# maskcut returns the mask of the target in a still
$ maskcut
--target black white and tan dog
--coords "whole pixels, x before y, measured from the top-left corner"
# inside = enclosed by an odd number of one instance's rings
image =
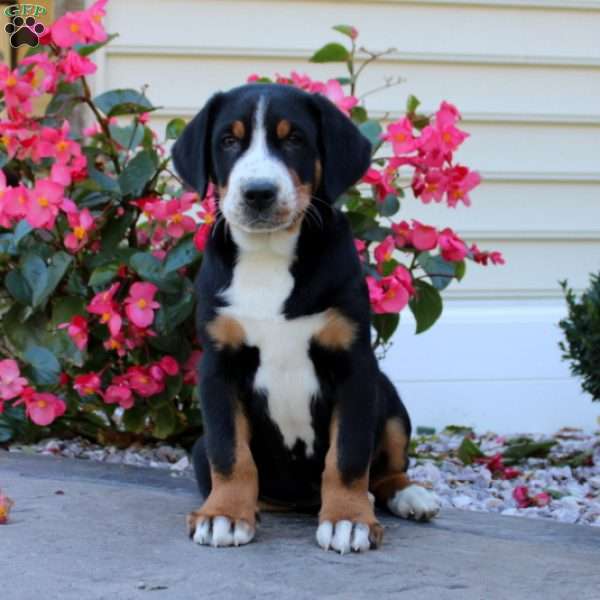
[[[333,201],[364,174],[371,160],[371,146],[348,117],[325,97],[309,94],[287,85],[252,84],[214,95],[185,129],[173,148],[174,166],[185,183],[203,196],[210,181],[217,189],[218,219],[210,235],[197,281],[198,329],[204,352],[200,367],[200,396],[205,433],[193,449],[193,462],[204,505],[187,517],[190,535],[196,543],[217,546],[238,546],[254,539],[258,508],[277,510],[319,510],[318,545],[341,553],[371,549],[381,542],[383,530],[374,513],[373,500],[399,517],[426,520],[437,514],[439,506],[434,494],[407,479],[407,452],[411,430],[410,419],[394,387],[380,369],[371,346],[370,300],[349,222]]]

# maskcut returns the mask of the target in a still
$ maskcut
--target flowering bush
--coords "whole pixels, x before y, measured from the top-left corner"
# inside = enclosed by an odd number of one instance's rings
[[[59,435],[79,434],[105,441],[126,443],[137,437],[172,438],[195,434],[200,426],[195,394],[196,364],[202,353],[194,334],[192,281],[218,209],[213,190],[203,199],[183,189],[170,168],[164,143],[177,137],[185,123],[179,118],[168,123],[163,141],[149,126],[149,114],[155,109],[143,92],[130,89],[110,90],[93,98],[86,77],[97,69],[89,55],[110,40],[101,24],[107,0],[99,0],[87,10],[61,16],[14,71],[0,64],[0,95],[7,117],[0,122],[0,255],[1,287],[0,398],[0,442],[16,437],[33,438],[53,432]],[[343,26],[335,28],[350,39],[350,50],[339,44],[327,44],[312,57],[315,62],[337,61],[348,65],[349,76],[322,82],[295,73],[275,80],[327,96],[356,123],[374,145],[374,162],[361,183],[337,200],[350,219],[356,235],[356,247],[362,259],[374,314],[375,344],[386,344],[397,326],[399,313],[408,305],[416,317],[418,333],[434,324],[443,309],[439,291],[464,275],[466,258],[482,264],[503,262],[500,254],[470,247],[449,228],[440,230],[416,221],[398,221],[399,200],[409,191],[423,202],[445,202],[452,207],[470,204],[469,192],[480,182],[479,175],[454,161],[453,154],[468,135],[458,128],[460,116],[456,108],[445,101],[432,116],[417,113],[418,101],[410,96],[405,116],[384,126],[371,118],[355,94],[358,76],[377,54],[358,64],[355,29]],[[86,107],[91,124],[81,132],[74,131],[67,118],[77,106]],[[32,99],[44,95],[48,100],[44,115],[34,114]]]

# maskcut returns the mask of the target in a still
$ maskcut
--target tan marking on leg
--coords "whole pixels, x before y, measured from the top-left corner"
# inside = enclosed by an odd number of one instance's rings
[[[231,129],[233,136],[240,140],[243,140],[245,136],[245,126],[243,122],[239,120],[233,122]]]
[[[295,187],[296,193],[296,216],[294,220],[286,230],[290,233],[299,229],[306,213],[310,206],[312,195],[312,185],[309,183],[302,183],[297,173],[294,169],[289,169],[289,173]]]
[[[187,518],[188,528],[191,537],[197,526],[206,519],[218,516],[224,516],[235,522],[244,521],[254,529],[256,522],[256,515],[258,508],[258,478],[257,469],[249,447],[250,435],[249,425],[246,417],[238,410],[235,417],[235,459],[232,471],[229,475],[224,475],[218,472],[211,466],[211,473],[212,487],[211,492],[201,508],[189,514]]]
[[[288,120],[282,119],[277,125],[276,130],[276,134],[279,139],[283,139],[287,137],[291,130],[291,125]]]
[[[225,315],[219,315],[206,325],[206,329],[209,335],[213,340],[217,349],[221,350],[225,348],[234,349],[238,349],[244,344],[246,337],[245,331],[242,325],[235,318]]]
[[[371,479],[370,490],[375,496],[378,502],[385,504],[396,492],[405,488],[412,484],[406,473],[407,457],[409,439],[399,418],[391,418],[386,423],[378,452],[386,453],[387,461],[384,471],[376,475]]]
[[[325,326],[316,334],[315,339],[320,345],[326,348],[334,350],[346,350],[350,348],[356,336],[357,325],[352,321],[335,309],[328,309],[325,314],[326,322]]]
[[[370,530],[370,541],[376,547],[380,545],[383,537],[383,529],[376,519],[373,508],[368,496],[368,486],[369,478],[368,471],[348,484],[344,483],[338,465],[338,427],[337,418],[334,414],[332,421],[330,437],[330,446],[326,455],[325,466],[322,477],[321,498],[321,509],[319,515],[319,523],[329,521],[334,524],[339,521],[348,520],[354,523],[364,523],[368,525]]]

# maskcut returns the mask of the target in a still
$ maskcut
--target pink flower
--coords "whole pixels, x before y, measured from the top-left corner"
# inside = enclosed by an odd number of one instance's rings
[[[108,0],[97,0],[85,11],[89,17],[89,24],[91,28],[91,34],[89,40],[91,42],[104,42],[108,37],[102,23],[103,18],[106,14],[105,8]]]
[[[210,232],[216,220],[216,202],[214,196],[214,189],[210,185],[207,195],[201,204],[201,211],[197,214],[203,222],[198,228],[194,236],[194,244],[198,251],[204,251]]]
[[[529,496],[529,491],[527,486],[518,486],[513,489],[513,497],[517,504],[518,508],[528,508],[531,504],[531,500]]]
[[[130,387],[138,394],[143,397],[150,397],[159,393],[164,389],[163,381],[154,379],[151,375],[148,369],[140,366],[136,366],[129,369],[125,375]]]
[[[443,127],[449,125],[454,125],[459,119],[460,121],[461,116],[457,108],[453,104],[443,101],[440,106],[440,107],[436,113],[435,118],[436,124]]]
[[[144,125],[148,123],[150,119],[150,114],[147,112],[145,112],[138,115],[138,120],[140,124]]]
[[[5,191],[5,200],[3,208],[3,211],[9,218],[18,219],[24,218],[27,213],[27,208],[29,201],[29,191],[24,185],[20,185],[14,188],[7,188]]]
[[[362,181],[375,187],[377,199],[381,202],[390,194],[395,195],[396,191],[393,182],[395,175],[394,170],[390,168],[385,168],[384,170],[380,171],[374,168],[369,168],[363,177]]]
[[[35,228],[41,228],[52,229],[60,208],[64,203],[63,187],[58,184],[47,179],[42,179],[37,181],[35,187],[29,194],[26,212],[26,218],[29,224]]]
[[[438,242],[441,252],[442,257],[447,261],[454,262],[463,260],[468,252],[465,242],[458,237],[450,228],[446,228],[439,233]]]
[[[56,395],[45,392],[35,392],[32,388],[27,388],[19,400],[16,404],[25,403],[26,407],[26,414],[31,421],[40,426],[46,426],[50,424],[57,418],[63,415],[66,410],[66,405],[64,401]]]
[[[70,128],[68,121],[64,121],[60,129],[56,129],[48,127],[44,127],[41,132],[40,139],[37,150],[40,157],[54,157],[59,164],[67,164],[73,158],[82,156],[80,145],[73,140],[69,138]]]
[[[438,242],[438,234],[436,228],[431,226],[425,225],[416,220],[413,220],[412,244],[416,249],[421,251],[430,250],[436,247]]]
[[[448,178],[442,170],[438,169],[429,169],[425,171],[416,168],[412,184],[413,191],[416,197],[420,198],[422,202],[428,203],[432,200],[440,203],[447,190]]]
[[[460,200],[468,207],[471,203],[469,196],[469,192],[481,183],[481,177],[477,172],[471,171],[466,167],[457,165],[448,170],[449,180],[447,195],[448,206],[455,207]]]
[[[175,358],[171,356],[167,355],[162,357],[159,363],[160,366],[165,373],[170,376],[174,376],[178,374],[180,369],[179,370],[179,365]]]
[[[136,282],[130,287],[129,294],[125,301],[126,306],[125,310],[127,316],[132,323],[138,327],[143,328],[150,326],[154,319],[154,310],[160,308],[160,304],[153,299],[158,289],[154,284],[145,282]]]
[[[54,93],[56,88],[58,72],[55,62],[49,59],[48,55],[44,53],[39,53],[25,58],[20,61],[20,65],[32,65],[33,71],[33,77],[30,84],[41,93]]]
[[[386,133],[382,134],[381,138],[392,143],[393,154],[398,155],[407,154],[417,149],[421,142],[413,136],[413,125],[409,118],[405,117],[388,125]]]
[[[86,208],[79,213],[71,213],[67,215],[67,219],[72,231],[65,236],[64,242],[66,247],[73,252],[79,251],[89,240],[89,234],[94,228],[94,220],[89,210]]]
[[[97,69],[96,65],[89,59],[70,49],[65,58],[59,63],[59,69],[64,75],[66,81],[70,83],[83,76],[95,73]]]
[[[18,69],[11,71],[5,63],[0,64],[0,91],[4,93],[4,101],[9,113],[9,118],[16,118],[19,113],[27,113],[31,111],[31,103],[30,99],[34,95],[34,91],[30,83],[33,77],[33,73],[20,74]]]
[[[95,373],[89,373],[76,376],[74,379],[73,387],[82,397],[90,395],[99,394],[101,390],[101,381],[99,375]]]
[[[342,86],[336,79],[330,79],[326,84],[324,89],[321,93],[331,100],[341,111],[348,115],[349,115],[352,108],[358,104],[358,99],[353,96],[345,96]]]
[[[20,372],[19,367],[16,361],[12,359],[5,359],[0,361],[0,401],[10,400],[19,396],[27,384],[28,383],[26,379],[20,376]]]
[[[409,271],[400,264],[395,270],[393,274],[378,280],[370,276],[366,277],[372,309],[376,314],[391,313],[398,313],[407,305],[411,295],[415,292],[412,283],[412,277]]]
[[[8,228],[12,228],[11,215],[5,211],[5,205],[7,200],[10,196],[12,188],[7,187],[6,178],[4,172],[0,169],[0,227]]]
[[[393,234],[394,234],[395,242],[398,248],[403,248],[403,247],[412,245],[412,229],[409,223],[405,221],[403,221],[397,224],[395,223],[391,226]]]
[[[198,380],[198,366],[200,361],[203,354],[201,350],[196,349],[191,352],[189,357],[183,366],[184,374],[183,383],[190,385],[195,385]]]
[[[112,285],[109,289],[95,295],[91,302],[87,307],[87,311],[92,314],[96,314],[100,316],[100,322],[104,324],[108,324],[109,331],[113,337],[117,336],[121,330],[122,320],[120,315],[117,309],[117,305],[114,299],[114,295],[121,285],[117,282]]]
[[[108,404],[117,404],[126,410],[130,408],[135,404],[135,399],[130,388],[122,384],[120,385],[110,385],[106,390],[104,394],[104,401]]]
[[[179,198],[174,198],[166,203],[166,218],[168,223],[167,230],[168,235],[176,239],[180,238],[187,233],[194,231],[196,228],[196,224],[193,218],[185,214],[186,211],[190,210],[193,204],[197,199],[196,193],[185,193]]]
[[[88,324],[85,318],[79,315],[74,315],[69,322],[60,324],[57,328],[64,329],[66,328],[71,339],[78,349],[82,351],[86,348],[88,341]]]
[[[387,236],[383,241],[376,246],[374,253],[374,255],[379,267],[384,263],[389,261],[392,259],[395,248],[395,242],[393,236]]]
[[[62,48],[68,48],[78,44],[86,44],[92,36],[93,32],[89,17],[84,10],[79,12],[68,12],[53,23],[51,29],[52,41],[58,46]]]
[[[501,253],[497,251],[480,251],[476,244],[473,244],[469,250],[472,257],[475,262],[482,265],[487,266],[489,261],[490,262],[495,265],[504,265],[505,261]]]

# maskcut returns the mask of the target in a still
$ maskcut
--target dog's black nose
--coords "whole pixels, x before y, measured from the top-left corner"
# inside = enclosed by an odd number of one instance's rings
[[[269,181],[258,180],[246,185],[243,189],[243,193],[246,204],[251,208],[258,211],[262,211],[270,207],[275,202],[277,194],[277,187]]]

